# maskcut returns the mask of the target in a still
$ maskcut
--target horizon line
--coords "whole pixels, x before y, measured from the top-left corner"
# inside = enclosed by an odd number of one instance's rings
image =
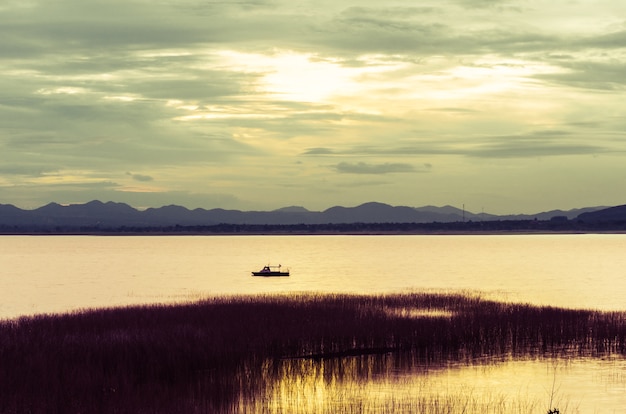
[[[481,206],[481,213],[476,213],[466,208],[464,203],[461,208],[450,204],[440,206],[429,204],[420,206],[400,205],[395,205],[378,201],[371,201],[365,202],[352,206],[345,206],[337,204],[322,210],[310,210],[304,206],[296,205],[291,205],[269,210],[257,210],[253,209],[247,210],[233,208],[213,207],[209,208],[201,207],[190,207],[179,204],[164,204],[158,207],[150,206],[146,207],[136,206],[125,202],[112,200],[104,201],[98,199],[94,199],[86,202],[80,202],[60,203],[55,201],[51,201],[38,207],[30,208],[22,208],[10,203],[0,203],[0,205],[11,206],[23,211],[34,211],[52,205],[57,205],[63,207],[78,206],[82,206],[93,203],[126,205],[126,206],[140,212],[152,209],[159,209],[169,207],[178,207],[183,208],[189,211],[200,210],[208,211],[217,210],[248,212],[277,212],[281,210],[296,209],[304,209],[303,213],[322,213],[333,208],[358,208],[370,204],[374,204],[396,208],[409,208],[413,209],[434,208],[439,209],[450,208],[454,209],[463,214],[468,213],[475,216],[529,216],[559,211],[564,212],[568,212],[586,209],[600,209],[616,207],[623,204],[608,206],[597,205],[581,207],[577,207],[565,210],[559,208],[530,213],[507,213],[503,214],[489,213]]]

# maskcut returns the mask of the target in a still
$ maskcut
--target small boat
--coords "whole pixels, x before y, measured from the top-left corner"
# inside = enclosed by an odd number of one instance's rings
[[[285,271],[281,271],[281,265],[275,266],[268,266],[270,265],[263,267],[264,268],[259,271],[255,272],[251,272],[253,276],[263,276],[267,277],[272,276],[289,276],[289,270]]]

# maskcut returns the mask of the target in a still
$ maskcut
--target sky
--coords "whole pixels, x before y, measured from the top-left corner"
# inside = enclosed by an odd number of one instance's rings
[[[140,208],[177,204],[192,208],[268,210],[299,205],[317,212],[336,205],[353,206],[372,201],[404,206],[451,205],[478,213],[509,214],[626,204],[626,3],[622,0],[412,0],[315,0],[1,0],[0,5],[0,203],[31,209],[53,202],[71,204],[95,200],[121,202]]]

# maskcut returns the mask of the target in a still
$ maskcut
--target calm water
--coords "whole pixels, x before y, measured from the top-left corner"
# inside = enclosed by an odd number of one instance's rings
[[[87,307],[117,306],[126,304],[177,301],[216,295],[301,291],[375,293],[409,290],[476,291],[489,298],[577,308],[583,307],[610,310],[626,310],[626,235],[513,235],[509,236],[240,236],[178,237],[0,236],[0,318],[10,318],[25,314],[59,312]],[[253,278],[249,273],[269,263],[291,268],[290,278]]]
[[[40,313],[62,312],[84,308],[146,303],[184,301],[220,295],[306,291],[327,292],[379,293],[418,290],[477,293],[487,298],[563,307],[626,311],[626,235],[512,235],[508,236],[242,236],[174,237],[0,236],[0,319]],[[626,364],[622,358],[621,359],[560,361],[557,370],[550,361],[519,361],[474,367],[454,367],[425,376],[406,371],[375,378],[365,384],[350,384],[350,389],[384,402],[389,391],[413,395],[416,389],[453,395],[484,396],[482,400],[527,398],[540,404],[535,412],[542,412],[555,377],[558,381],[559,395],[570,412],[622,412],[626,404]],[[305,412],[317,401],[326,405],[335,394],[346,396],[337,384],[317,383],[311,378],[299,381],[312,389],[278,387],[282,394],[268,396],[288,411],[297,411],[294,401],[306,401]],[[291,268],[290,278],[254,278],[249,273],[269,263]]]

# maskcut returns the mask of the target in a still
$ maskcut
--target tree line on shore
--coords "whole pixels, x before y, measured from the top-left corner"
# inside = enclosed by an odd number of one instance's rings
[[[422,234],[445,233],[478,233],[493,232],[497,233],[516,232],[530,233],[555,232],[626,232],[626,221],[587,222],[580,220],[569,220],[556,217],[550,220],[505,220],[419,223],[412,222],[398,223],[365,223],[359,222],[349,223],[305,224],[230,224],[226,223],[209,225],[128,226],[83,226],[59,225],[51,226],[31,225],[0,225],[0,234],[162,234]]]

